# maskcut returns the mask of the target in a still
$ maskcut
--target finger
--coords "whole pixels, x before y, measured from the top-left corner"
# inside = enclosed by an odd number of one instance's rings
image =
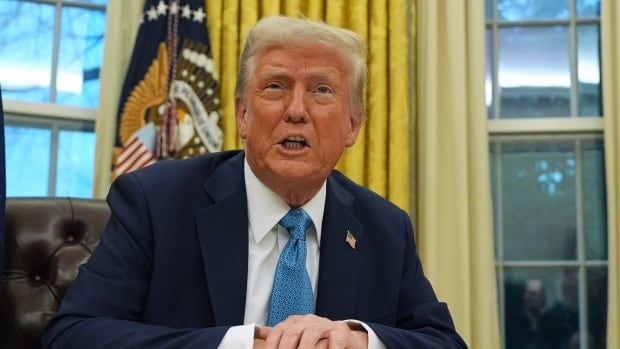
[[[368,346],[368,333],[364,330],[351,330],[348,342],[348,346],[352,348],[367,348]]]
[[[329,347],[329,342],[327,338],[323,338],[319,340],[315,347],[315,349],[328,349]]]
[[[258,326],[255,328],[254,337],[256,339],[260,339],[265,340],[268,336],[271,333],[272,329],[271,327],[263,326]]]
[[[272,328],[271,332],[278,331],[279,333],[275,335],[271,334],[271,342],[268,336],[267,341],[271,345],[272,341],[278,348],[296,348],[298,343],[302,327],[297,325],[304,320],[304,316],[298,315],[291,315],[285,320],[278,324]]]
[[[278,325],[290,325],[295,324],[299,322],[304,320],[307,316],[297,315],[292,315]]]
[[[298,349],[311,349],[315,348],[318,343],[321,339],[325,337],[325,332],[319,328],[315,327],[311,327],[305,329],[302,334],[299,342]]]
[[[282,330],[279,328],[272,328],[266,338],[264,348],[267,349],[275,349],[279,347],[280,340],[282,335]]]
[[[318,341],[322,338],[326,338],[329,331],[334,325],[335,323],[328,319],[312,314],[307,314],[309,315],[298,316],[294,318],[294,326],[300,328],[300,335],[297,348],[315,348]]]
[[[346,345],[346,339],[342,332],[338,330],[332,330],[329,335],[328,342],[328,347],[331,349],[344,349]]]
[[[253,349],[264,349],[265,343],[265,341],[261,339],[254,339]]]
[[[305,329],[295,324],[287,324],[282,327],[282,335],[280,340],[279,349],[292,349],[297,348],[300,340],[301,336]]]
[[[337,322],[333,328],[329,332],[328,340],[330,349],[344,349],[348,344],[349,336],[351,335],[349,327],[345,323],[341,322]]]

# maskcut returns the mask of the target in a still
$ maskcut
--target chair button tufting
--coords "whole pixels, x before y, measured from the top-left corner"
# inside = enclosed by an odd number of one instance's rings
[[[98,243],[100,237],[99,233],[103,230],[110,215],[110,211],[104,200],[54,198],[7,198],[6,203],[6,222],[1,224],[7,228],[0,235],[7,252],[4,265],[5,274],[0,283],[0,348],[41,348],[41,334],[48,320],[56,311],[61,300],[77,273],[77,266],[89,258],[90,252]]]

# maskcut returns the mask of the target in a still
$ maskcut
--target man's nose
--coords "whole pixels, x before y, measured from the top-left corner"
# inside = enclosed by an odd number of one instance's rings
[[[309,115],[306,102],[306,91],[304,86],[296,85],[292,90],[289,96],[288,100],[288,104],[285,111],[285,120],[289,122],[296,123],[306,123],[309,119]]]

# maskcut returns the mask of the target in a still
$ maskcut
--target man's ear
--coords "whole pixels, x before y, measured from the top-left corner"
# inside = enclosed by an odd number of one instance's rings
[[[359,135],[363,122],[363,113],[355,113],[351,115],[349,120],[350,124],[350,128],[348,131],[345,141],[345,146],[350,147],[354,145]]]
[[[242,97],[236,96],[235,99],[235,111],[238,133],[241,138],[245,140],[247,136],[247,108],[245,103]]]

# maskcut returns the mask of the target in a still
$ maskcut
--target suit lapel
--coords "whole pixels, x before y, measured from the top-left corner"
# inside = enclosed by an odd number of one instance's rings
[[[214,203],[196,211],[196,222],[201,247],[209,294],[214,315],[216,326],[227,325],[238,325],[243,324],[246,297],[248,249],[248,227],[247,200],[243,172],[243,152],[219,165],[204,186],[204,188]]]
[[[317,315],[323,316],[334,320],[354,318],[356,314],[356,304],[357,288],[361,258],[359,254],[360,246],[363,242],[363,230],[362,226],[353,214],[351,206],[354,198],[331,177],[328,180],[326,203],[320,249],[320,261],[316,311]],[[356,243],[354,250],[346,241],[348,231],[355,237]]]

